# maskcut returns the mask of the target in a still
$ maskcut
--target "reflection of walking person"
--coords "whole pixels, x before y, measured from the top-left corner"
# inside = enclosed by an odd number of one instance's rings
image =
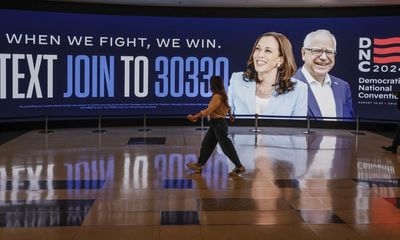
[[[393,153],[397,153],[398,145],[400,145],[400,124],[398,124],[396,134],[392,142],[392,145],[385,147],[387,146],[382,146],[382,148]],[[399,111],[400,109],[400,92],[396,92],[398,91],[392,93],[397,97],[397,107]]]
[[[245,167],[242,165],[232,142],[228,137],[228,126],[225,119],[226,114],[229,113],[230,121],[234,121],[228,102],[226,91],[225,91],[222,78],[218,76],[213,76],[210,80],[211,90],[213,94],[207,108],[194,115],[189,114],[187,117],[191,122],[196,122],[200,117],[208,116],[210,120],[209,123],[209,128],[201,144],[200,156],[197,163],[188,163],[187,167],[197,173],[201,173],[203,165],[204,166],[214,150],[218,142],[219,143],[224,154],[234,163],[235,167],[229,174],[231,176],[236,176],[246,172]]]

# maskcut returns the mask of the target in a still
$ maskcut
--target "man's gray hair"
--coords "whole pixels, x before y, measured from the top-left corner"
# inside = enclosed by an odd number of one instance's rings
[[[329,31],[324,29],[320,29],[309,33],[305,38],[303,44],[303,48],[306,48],[310,47],[311,38],[316,34],[325,33],[323,34],[328,34],[332,38],[334,45],[334,51],[336,51],[336,39],[334,35]]]

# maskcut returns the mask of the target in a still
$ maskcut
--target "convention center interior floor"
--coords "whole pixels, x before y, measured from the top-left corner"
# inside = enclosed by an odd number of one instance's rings
[[[194,174],[186,167],[186,163],[196,161],[204,131],[196,131],[194,126],[180,127],[152,127],[150,132],[139,131],[134,127],[110,127],[105,134],[93,133],[91,128],[56,129],[53,134],[39,134],[37,130],[24,133],[0,145],[0,239],[69,240],[125,240],[129,239],[160,240],[175,239],[205,240],[310,239],[400,239],[400,155],[387,152],[381,149],[381,145],[390,145],[391,139],[368,131],[363,135],[353,135],[350,130],[338,129],[313,129],[315,133],[303,134],[303,128],[262,127],[262,133],[256,134],[249,131],[250,127],[230,127],[230,135],[247,172],[239,177],[229,177],[228,173],[234,166],[217,147],[201,174]]]

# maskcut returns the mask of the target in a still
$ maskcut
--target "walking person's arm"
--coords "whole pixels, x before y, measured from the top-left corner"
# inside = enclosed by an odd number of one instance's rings
[[[217,95],[219,94],[214,94],[207,108],[201,111],[194,115],[191,114],[187,115],[187,119],[192,122],[196,122],[199,118],[209,115],[215,111],[219,106],[221,103],[221,96]]]

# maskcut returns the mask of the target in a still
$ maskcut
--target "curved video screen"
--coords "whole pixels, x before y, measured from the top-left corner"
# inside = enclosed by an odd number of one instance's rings
[[[335,120],[352,119],[356,117],[396,120],[400,119],[396,109],[397,98],[394,92],[399,90],[400,54],[400,16],[363,17],[273,18],[225,18],[136,16],[78,13],[67,13],[1,9],[0,14],[0,99],[1,109],[0,118],[16,118],[34,116],[92,116],[100,114],[107,116],[131,116],[147,114],[161,115],[180,115],[196,112],[206,107],[212,94],[209,82],[211,76],[218,75],[223,78],[231,107],[235,114],[251,117],[255,115],[297,117],[311,116],[318,119]],[[275,84],[284,74],[280,67],[291,61],[291,58],[297,67],[287,79],[285,87],[274,85],[263,85],[262,76],[269,76]],[[304,40],[309,33],[322,29],[335,36],[336,45],[329,44],[325,45],[314,36],[303,46]],[[281,53],[276,57],[275,47],[276,41],[262,35],[269,32],[281,33],[291,44],[289,50],[278,49]],[[254,74],[248,74],[249,68]],[[294,53],[292,58],[288,52]]]

